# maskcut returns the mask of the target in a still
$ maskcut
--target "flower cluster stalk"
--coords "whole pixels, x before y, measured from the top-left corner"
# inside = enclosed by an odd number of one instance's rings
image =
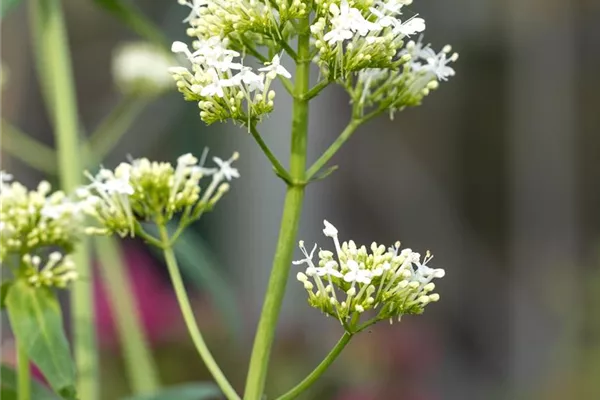
[[[200,356],[208,369],[228,400],[239,400],[240,398],[219,367],[207,346],[199,329],[186,291],[183,282],[167,230],[164,224],[158,226],[164,255],[172,282],[180,308],[189,333]]]
[[[52,120],[56,137],[59,175],[63,189],[69,192],[75,190],[81,182],[82,163],[80,158],[79,123],[69,48],[61,2],[60,0],[32,0],[31,4],[37,17],[35,19],[38,25],[33,29],[38,35],[36,57],[39,57],[40,69],[40,79],[48,85],[46,98],[48,111],[52,114]],[[75,360],[79,374],[78,393],[81,398],[92,400],[98,399],[99,388],[98,369],[98,358],[93,311],[93,301],[92,272],[89,264],[87,243],[84,239],[73,254],[73,259],[81,275],[89,278],[79,280],[73,285],[72,300],[72,311]]]
[[[263,393],[274,336],[293,256],[294,246],[299,224],[304,194],[308,121],[308,101],[303,96],[309,90],[310,72],[308,17],[299,22],[298,27],[301,32],[298,37],[298,41],[292,124],[291,152],[290,161],[290,175],[293,180],[288,186],[285,199],[278,242],[261,315],[255,336],[244,396],[244,400],[257,400],[261,398]]]

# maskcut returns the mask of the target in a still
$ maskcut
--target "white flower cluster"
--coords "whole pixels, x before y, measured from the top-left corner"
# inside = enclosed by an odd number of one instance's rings
[[[47,264],[43,269],[47,273],[39,281],[42,285],[63,287],[76,277],[72,263],[66,261],[64,254],[70,253],[77,242],[82,232],[82,204],[68,199],[62,191],[51,192],[51,187],[49,183],[44,181],[39,184],[36,190],[29,190],[18,182],[11,182],[12,176],[2,171],[1,175],[0,198],[0,262],[10,264],[13,260],[10,256],[17,256],[23,259],[18,263],[28,265],[29,276],[33,277],[41,262],[41,258],[50,249],[60,249],[53,252]],[[30,280],[30,284],[37,284]]]
[[[232,32],[241,35],[243,29],[260,26],[269,31],[267,23],[278,25],[270,2],[250,1],[206,1],[179,2],[192,8],[191,15],[185,20],[191,24],[187,34],[195,38],[192,44],[193,51],[185,43],[177,41],[172,44],[173,53],[183,54],[191,64],[191,69],[184,67],[174,67],[169,70],[176,82],[179,91],[183,93],[185,100],[198,102],[201,119],[208,124],[231,119],[242,124],[250,125],[273,110],[275,93],[270,87],[273,80],[279,75],[290,78],[290,74],[281,64],[280,56],[276,55],[261,68],[256,71],[251,67],[243,64],[240,53],[230,46],[231,40],[227,35]],[[296,0],[292,4],[304,9],[305,5]]]
[[[207,39],[211,37],[223,37],[231,34],[242,35],[246,32],[262,33],[268,36],[275,35],[281,35],[280,28],[289,20],[306,16],[307,12],[307,3],[300,0],[196,0],[189,1],[184,0],[177,0],[181,4],[191,8],[189,16],[183,21],[190,24],[188,35]]]
[[[392,113],[405,107],[419,105],[424,97],[428,95],[431,91],[437,89],[440,81],[446,81],[449,77],[454,76],[455,72],[448,64],[458,59],[458,53],[451,53],[452,49],[448,44],[438,53],[432,50],[429,45],[423,45],[421,37],[417,42],[413,41],[408,42],[406,46],[400,53],[401,57],[409,60],[398,70],[386,69],[366,69],[359,72],[355,84],[353,92],[357,94],[355,100],[361,108],[376,106],[388,110]]]
[[[128,94],[151,95],[159,94],[167,90],[172,87],[172,79],[168,71],[175,61],[173,56],[154,44],[145,42],[133,42],[123,44],[115,51],[112,62],[112,71],[114,80],[118,86],[123,92]]]
[[[210,210],[229,188],[229,184],[225,182],[239,177],[238,171],[230,165],[239,157],[237,152],[230,159],[225,161],[217,157],[213,158],[217,168],[205,168],[191,153],[180,156],[175,167],[166,162],[152,162],[145,158],[137,159],[129,163],[121,163],[115,170],[101,169],[95,177],[88,174],[92,184],[77,191],[78,196],[85,201],[84,212],[98,221],[100,226],[87,228],[86,232],[90,234],[102,234],[107,235],[115,233],[123,237],[129,235],[134,237],[140,221],[167,222],[177,213],[183,213],[182,223],[186,224],[199,218],[204,211]],[[211,181],[201,194],[200,179],[211,176]]]
[[[215,37],[202,42],[198,41],[194,42],[195,51],[191,52],[186,44],[181,42],[174,42],[172,48],[173,52],[185,54],[192,66],[191,71],[184,67],[173,67],[169,69],[185,99],[189,101],[197,101],[200,109],[200,117],[207,124],[230,119],[248,125],[254,121],[260,120],[262,116],[271,112],[274,106],[275,91],[270,90],[271,82],[279,75],[291,77],[290,73],[281,65],[279,56],[275,55],[270,63],[263,67],[258,69],[258,74],[250,67],[244,65],[240,62],[234,62],[234,58],[241,57],[239,52],[226,48],[227,39],[222,40]]]
[[[64,255],[59,252],[53,252],[48,255],[46,262],[42,264],[42,258],[37,255],[32,256],[26,253],[21,259],[24,270],[23,274],[27,280],[29,284],[35,287],[42,287],[40,286],[50,287],[65,288],[71,282],[75,280],[79,277],[75,267],[75,264],[68,255]]]
[[[397,318],[407,314],[419,314],[423,312],[426,305],[439,300],[439,294],[431,292],[435,289],[434,278],[442,278],[445,274],[444,269],[433,269],[426,265],[432,258],[428,251],[422,262],[420,254],[408,249],[400,250],[400,242],[389,248],[373,243],[370,247],[370,253],[365,246],[358,247],[353,241],[339,243],[337,228],[325,220],[324,235],[333,239],[336,253],[321,249],[318,253],[318,264],[313,263],[313,258],[317,245],[309,253],[301,240],[300,247],[306,258],[294,262],[295,265],[307,264],[306,271],[297,273],[297,278],[304,286],[308,293],[309,304],[325,313],[339,319],[348,330],[349,319],[354,327],[363,313],[374,310],[374,321]]]
[[[354,72],[367,68],[398,68],[406,59],[397,57],[399,52],[403,45],[403,39],[425,30],[425,22],[422,18],[414,17],[401,20],[402,7],[410,2],[402,0],[389,0],[367,1],[353,0],[329,1],[325,0],[320,2],[318,11],[319,17],[312,25],[310,29],[315,41],[315,46],[319,52],[317,61],[326,75],[336,79],[345,79],[349,73]]]

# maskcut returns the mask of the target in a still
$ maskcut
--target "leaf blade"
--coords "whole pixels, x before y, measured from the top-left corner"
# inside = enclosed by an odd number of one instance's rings
[[[2,399],[4,400],[6,394],[6,400],[13,398],[13,393],[16,399],[17,387],[17,374],[14,369],[6,365],[1,365],[0,368]],[[41,400],[56,400],[59,398],[44,385],[32,378],[31,393],[32,399]]]
[[[14,283],[6,298],[6,303],[10,322],[15,336],[20,343],[25,346],[29,359],[36,364],[54,390],[67,398],[73,397],[75,392],[75,369],[71,356],[68,342],[64,332],[61,310],[53,292],[46,288],[34,288],[30,286],[23,280],[19,280]]]

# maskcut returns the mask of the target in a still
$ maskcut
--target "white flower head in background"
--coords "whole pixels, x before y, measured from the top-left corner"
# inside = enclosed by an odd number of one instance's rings
[[[313,262],[316,245],[310,253],[306,249],[302,240],[299,245],[305,258],[293,262],[294,265],[306,265],[306,269],[296,275],[307,291],[309,304],[326,314],[339,319],[346,329],[353,332],[360,329],[358,323],[364,314],[370,312],[371,318],[365,326],[380,320],[399,318],[406,314],[419,314],[423,312],[426,305],[439,300],[439,295],[431,292],[435,289],[434,278],[442,278],[445,274],[445,270],[432,268],[427,265],[433,257],[428,252],[421,262],[421,255],[409,249],[400,250],[400,242],[389,248],[373,242],[370,247],[356,245],[352,240],[339,244],[338,231],[329,221],[324,221],[325,228],[322,233],[334,241],[334,251],[320,249],[318,253],[318,263]]]
[[[176,62],[173,56],[156,45],[146,42],[131,42],[120,45],[114,52],[112,63],[113,78],[120,89],[126,93],[132,93],[142,95],[155,95],[164,92],[172,87],[172,80],[169,70]]]

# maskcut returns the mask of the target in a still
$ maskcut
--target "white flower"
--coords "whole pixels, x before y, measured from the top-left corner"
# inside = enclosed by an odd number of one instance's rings
[[[408,36],[414,35],[415,33],[422,32],[426,29],[425,20],[421,18],[414,17],[403,23],[399,21],[395,22],[394,25],[393,34],[397,35]]]
[[[344,275],[336,269],[338,263],[332,260],[326,263],[323,267],[320,267],[316,268],[316,274],[319,276],[332,276],[338,278],[342,278]],[[315,247],[316,249],[316,244]]]
[[[324,235],[332,238],[337,237],[338,233],[338,230],[330,223],[326,220],[322,221],[324,222],[325,227],[323,231]]]
[[[345,274],[343,279],[347,282],[354,282],[366,284],[372,283],[371,282],[372,273],[365,269],[361,268],[357,262],[353,260],[349,260],[346,264],[350,271]]]
[[[358,9],[349,7],[347,0],[342,0],[339,8],[336,3],[331,3],[329,10],[332,16],[331,23],[333,29],[324,35],[323,39],[331,45],[333,45],[338,42],[351,39],[356,31],[361,36],[365,36],[371,30],[378,29],[377,25],[366,20]]]
[[[261,71],[266,72],[269,79],[274,79],[278,75],[284,76],[286,78],[291,78],[291,74],[280,64],[280,57],[276,54],[270,63],[265,63],[266,66],[257,70]]]
[[[253,72],[251,68],[247,67],[243,67],[241,71],[232,78],[233,82],[239,85],[243,82],[246,86],[246,90],[250,93],[256,91],[264,91],[265,86],[264,81],[264,74],[257,74]]]
[[[451,62],[455,62],[458,58],[458,54],[454,53],[451,57],[447,58],[447,55],[450,50],[440,52],[437,56],[428,58],[427,61],[427,65],[423,66],[422,69],[423,70],[431,72],[436,75],[438,79],[442,81],[446,81],[450,77],[455,75],[454,69],[447,65]]]
[[[219,171],[214,175],[219,175],[226,179],[226,180],[230,181],[234,178],[239,178],[240,175],[237,169],[231,167],[231,163],[239,158],[239,153],[235,152],[230,159],[225,161],[218,157],[214,157],[213,160],[217,165],[219,167]]]

